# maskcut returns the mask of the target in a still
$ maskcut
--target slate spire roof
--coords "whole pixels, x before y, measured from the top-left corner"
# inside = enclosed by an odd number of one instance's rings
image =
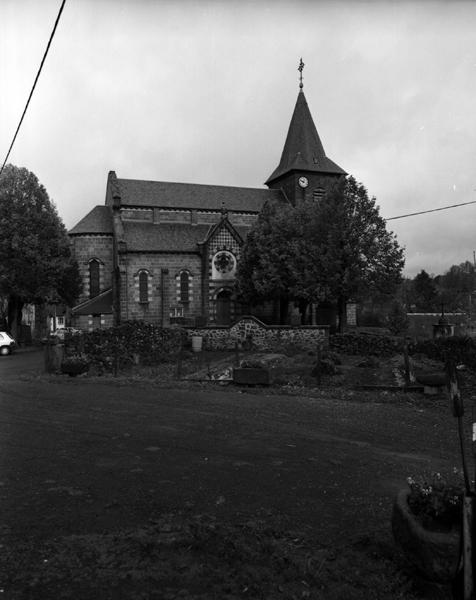
[[[344,170],[326,156],[323,146],[318,134],[309,109],[304,93],[301,88],[299,92],[279,165],[265,183],[268,184],[293,170],[338,174],[347,174]]]

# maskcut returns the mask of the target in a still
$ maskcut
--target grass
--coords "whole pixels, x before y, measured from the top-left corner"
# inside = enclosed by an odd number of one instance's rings
[[[300,531],[278,531],[268,527],[264,521],[252,521],[231,525],[206,516],[186,517],[176,514],[166,515],[144,528],[119,531],[113,534],[72,536],[55,540],[38,547],[19,545],[4,558],[2,589],[10,599],[31,598],[38,600],[76,598],[87,600],[126,598],[133,600],[157,599],[208,600],[262,599],[369,600],[415,600],[418,596],[387,531],[377,538],[362,538],[337,550],[329,548]]]

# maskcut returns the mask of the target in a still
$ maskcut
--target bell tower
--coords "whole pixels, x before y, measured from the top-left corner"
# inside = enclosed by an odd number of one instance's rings
[[[298,69],[300,73],[299,92],[279,164],[265,183],[271,189],[282,189],[287,197],[295,207],[302,200],[313,200],[317,201],[342,177],[346,175],[345,171],[330,159],[326,155],[311,115],[303,90],[303,73],[304,64],[301,59]]]

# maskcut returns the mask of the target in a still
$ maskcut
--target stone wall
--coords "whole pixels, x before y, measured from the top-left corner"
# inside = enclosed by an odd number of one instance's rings
[[[218,350],[233,349],[237,342],[244,347],[251,346],[252,349],[275,351],[288,344],[294,344],[304,348],[315,350],[319,343],[322,347],[328,347],[329,337],[329,326],[324,325],[314,326],[268,326],[252,316],[245,316],[230,327],[217,327],[187,328],[189,337],[197,335],[202,336],[204,340],[204,347],[209,349]]]

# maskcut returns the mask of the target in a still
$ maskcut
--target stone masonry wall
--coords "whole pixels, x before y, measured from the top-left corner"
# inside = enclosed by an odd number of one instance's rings
[[[188,328],[188,334],[190,338],[197,335],[203,337],[205,348],[216,350],[230,350],[234,348],[236,343],[244,345],[250,344],[253,349],[273,351],[286,344],[295,344],[301,347],[315,350],[319,343],[322,347],[327,347],[329,342],[329,327],[325,325],[315,326],[268,326],[252,316],[241,317],[232,327],[218,327]]]
[[[188,319],[201,315],[201,258],[194,254],[134,254],[127,254],[126,264],[122,258],[121,271],[123,304],[121,308],[121,320],[138,320],[153,323],[162,324],[162,299],[164,295],[164,326],[168,324],[171,311],[183,309],[183,316]],[[177,291],[176,276],[182,270],[187,270],[190,274],[190,303],[182,304],[179,299]],[[140,270],[146,270],[149,275],[149,287],[150,291],[148,303],[139,303],[138,298],[137,281],[135,277]],[[161,288],[162,282],[161,271],[168,268],[168,274],[164,280],[164,294]]]
[[[113,241],[111,235],[77,235],[71,236],[74,255],[78,263],[82,279],[83,287],[78,303],[81,303],[89,298],[89,261],[94,258],[100,260],[100,289],[101,291],[112,286],[112,249]]]
[[[93,315],[77,315],[72,318],[74,327],[83,331],[93,331],[99,324],[94,319]],[[100,328],[105,329],[109,328],[113,326],[113,318],[112,314],[103,314],[100,318]]]

